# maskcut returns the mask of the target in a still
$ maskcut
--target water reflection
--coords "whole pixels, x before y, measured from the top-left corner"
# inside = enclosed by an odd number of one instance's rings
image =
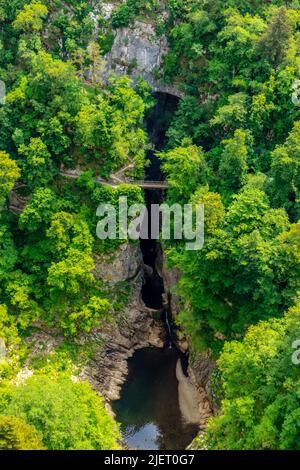
[[[125,440],[131,448],[150,450],[183,450],[190,443],[197,433],[197,426],[185,423],[179,410],[178,395],[178,384],[175,373],[176,362],[178,358],[176,349],[165,349],[147,348],[136,352],[129,362],[129,373],[127,381],[122,388],[120,400],[114,402],[113,407],[118,421],[122,423],[122,433]]]
[[[125,426],[124,429],[123,436],[128,445],[132,448],[148,450],[158,450],[159,448],[158,438],[160,433],[158,426],[153,423],[151,423],[141,426]]]

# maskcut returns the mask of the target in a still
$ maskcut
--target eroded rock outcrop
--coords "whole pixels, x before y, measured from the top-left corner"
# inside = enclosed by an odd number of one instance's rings
[[[134,80],[138,77],[143,77],[153,88],[156,91],[168,93],[179,97],[184,95],[175,87],[166,85],[161,78],[163,66],[163,59],[168,50],[167,41],[165,36],[156,36],[155,28],[152,24],[136,20],[132,26],[117,29],[112,47],[109,53],[105,55],[106,67],[106,73],[108,76],[110,72],[114,72],[119,75],[127,74]]]
[[[119,282],[133,279],[140,273],[143,263],[141,251],[139,245],[135,244],[122,244],[116,251],[111,254],[94,255],[95,268],[94,273],[95,277],[103,280],[111,285],[115,284]]]
[[[178,382],[178,394],[179,404],[182,415],[187,423],[194,423],[199,424],[200,429],[204,428],[207,420],[212,414],[211,406],[206,392],[204,388],[196,385],[189,375],[188,378],[183,372],[180,359],[178,359],[176,366],[176,375]]]
[[[142,273],[142,257],[139,245],[130,245],[124,244],[110,256],[95,256],[95,276],[100,277],[112,290],[118,282],[131,280],[131,295],[125,307],[116,314],[115,322],[104,322],[98,329],[94,329],[90,333],[78,335],[73,341],[76,345],[85,349],[88,345],[92,345],[92,353],[87,363],[78,365],[79,376],[87,380],[109,401],[119,398],[120,389],[126,378],[128,370],[127,361],[137,349],[151,346],[156,347],[163,347],[165,333],[162,325],[153,318],[151,310],[145,306],[141,299],[140,293],[143,280]],[[58,330],[45,328],[45,326],[36,324],[35,332],[26,340],[32,345],[32,351],[28,358],[28,364],[30,364],[31,358],[51,354],[60,346],[64,338]]]
[[[92,360],[82,371],[82,377],[87,378],[98,391],[108,400],[115,400],[119,398],[120,390],[122,385],[126,379],[128,371],[127,359],[132,356],[135,351],[142,348],[151,346],[156,347],[163,347],[164,343],[164,331],[161,325],[154,320],[150,310],[146,308],[140,299],[140,292],[141,284],[137,282],[135,288],[135,292],[131,300],[122,313],[122,318],[117,324],[107,325],[99,331],[93,331],[94,339],[104,342],[103,346],[99,348],[94,352]],[[82,342],[86,341],[83,337]]]
[[[201,418],[199,421],[200,425],[200,429],[204,428],[207,418],[211,416],[213,411],[213,404],[210,396],[209,389],[210,384],[209,382],[210,376],[215,365],[208,352],[198,353],[193,352],[188,368],[188,379],[193,387],[195,387],[198,392],[199,407]],[[164,281],[165,293],[165,301],[172,313],[173,318],[176,318],[183,306],[180,297],[174,292],[174,288],[179,281],[181,276],[180,270],[176,268],[168,268],[165,261],[163,250],[161,248],[157,260],[157,268]],[[178,346],[185,354],[190,348],[189,339],[183,336],[178,333]]]

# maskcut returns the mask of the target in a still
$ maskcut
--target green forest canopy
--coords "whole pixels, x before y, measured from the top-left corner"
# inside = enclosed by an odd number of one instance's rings
[[[154,24],[157,36],[165,35],[169,46],[159,78],[180,90],[183,95],[167,133],[167,146],[159,155],[169,184],[168,201],[174,203],[205,203],[205,245],[199,252],[187,252],[181,243],[171,241],[166,248],[169,265],[178,267],[182,274],[177,290],[184,305],[177,319],[195,351],[209,350],[217,360],[224,396],[219,415],[209,423],[202,445],[212,448],[298,448],[298,369],[290,360],[298,319],[300,244],[299,199],[300,165],[300,104],[293,98],[300,75],[300,6],[298,1],[218,0],[168,0],[164,7],[156,0],[129,0],[116,6],[110,20],[98,16],[96,38],[92,1],[0,0],[0,78],[6,83],[6,103],[0,106],[0,274],[0,325],[10,360],[0,363],[2,375],[9,382],[18,368],[23,346],[22,337],[37,320],[74,337],[81,331],[88,332],[105,319],[113,319],[116,312],[111,294],[93,274],[93,255],[115,250],[117,244],[100,243],[95,237],[96,207],[101,202],[116,203],[120,194],[129,196],[131,202],[141,202],[143,197],[139,187],[106,188],[92,181],[94,173],[104,177],[130,163],[132,177],[143,178],[147,140],[143,122],[146,111],[153,102],[148,84],[140,80],[135,87],[127,76],[104,80],[104,54],[110,49],[116,29],[133,24],[135,19],[146,17]],[[9,448],[108,448],[117,445],[118,433],[95,392],[86,384],[75,384],[64,376],[52,384],[48,371],[18,387],[5,384],[1,396],[0,443]],[[58,393],[57,383],[64,387],[66,397],[83,387],[86,399],[81,408],[83,415],[87,402],[100,411],[94,414],[90,431],[83,433],[84,420],[66,440],[57,438],[63,419],[74,419],[72,412],[64,418],[61,406],[65,397]],[[41,427],[40,420],[31,418],[29,394],[37,397],[39,413],[43,415],[43,406],[38,397],[48,386],[55,417]],[[83,173],[77,181],[69,182],[59,174],[62,165],[67,168],[80,167]],[[101,434],[106,425],[109,430],[107,442]]]

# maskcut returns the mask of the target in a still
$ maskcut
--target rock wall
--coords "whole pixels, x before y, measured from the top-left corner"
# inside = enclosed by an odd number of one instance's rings
[[[107,77],[111,72],[121,75],[125,74],[128,75],[135,81],[137,77],[142,77],[149,82],[155,91],[163,92],[183,97],[183,93],[176,89],[176,87],[166,85],[161,78],[163,67],[163,59],[168,50],[167,40],[165,36],[156,36],[155,28],[151,23],[135,20],[131,26],[117,29],[115,34],[115,38],[110,52],[104,58],[106,62],[106,72]],[[116,6],[112,3],[103,3],[102,7],[102,14],[107,20]]]
[[[210,376],[215,365],[208,352],[199,353],[194,351],[190,354],[190,358],[188,369],[188,374],[191,384],[197,388],[199,395],[199,407],[201,416],[200,423],[200,429],[204,429],[207,418],[211,416],[214,408],[209,391],[209,382]],[[183,306],[180,297],[174,292],[174,288],[179,281],[181,276],[179,269],[175,268],[168,268],[166,262],[163,251],[160,247],[159,255],[157,258],[157,269],[164,281],[165,293],[165,302],[168,306],[174,319],[175,319]],[[190,350],[189,339],[181,336],[179,331],[178,340],[178,346],[184,353]]]
[[[95,352],[91,361],[82,371],[82,377],[87,378],[98,391],[109,401],[118,399],[121,387],[126,379],[128,371],[127,359],[133,355],[136,350],[146,347],[163,347],[165,333],[161,325],[154,320],[150,310],[146,308],[140,299],[140,292],[141,284],[137,282],[132,300],[126,307],[122,315],[123,319],[120,324],[108,325],[99,332],[95,331],[93,334],[96,340],[104,340],[105,344]]]
[[[88,334],[83,334],[74,339],[75,343],[83,348],[89,344],[93,344],[93,352],[87,364],[79,367],[79,374],[82,378],[86,379],[104,396],[107,401],[118,399],[121,387],[125,380],[128,372],[127,359],[132,356],[135,350],[146,347],[164,347],[165,332],[163,326],[153,318],[152,311],[143,304],[140,293],[143,279],[142,274],[142,257],[139,245],[130,245],[124,244],[111,256],[107,255],[103,257],[95,257],[95,276],[100,277],[112,288],[118,282],[131,279],[132,294],[128,303],[122,311],[117,314],[116,321],[103,324],[101,328],[95,329]],[[50,354],[61,344],[64,339],[60,332],[54,329],[48,329],[43,325],[37,323],[35,333],[26,340],[32,344],[32,351],[28,358],[28,367],[30,367],[31,358],[46,354]]]
[[[94,340],[105,343],[95,351],[92,359],[82,372],[82,377],[87,378],[98,391],[109,401],[118,399],[121,387],[126,379],[128,371],[127,359],[138,349],[151,346],[156,347],[163,347],[165,333],[162,325],[154,320],[151,310],[146,307],[141,298],[141,288],[143,280],[143,259],[139,244],[123,244],[111,255],[106,255],[99,257],[95,256],[95,276],[99,277],[112,286],[118,282],[127,280],[132,282],[133,293],[131,299],[122,312],[115,323],[106,325],[99,330],[93,332]],[[81,339],[83,343],[91,338],[89,334]]]
[[[112,285],[122,281],[134,279],[139,274],[141,274],[141,270],[143,263],[142,254],[139,245],[135,244],[123,244],[112,254],[94,255],[95,268],[94,273],[95,277],[102,279],[109,284]]]
[[[179,281],[181,276],[181,274],[178,268],[167,268],[166,261],[163,250],[160,245],[158,249],[158,254],[156,264],[156,268],[163,280],[165,289],[164,302],[170,309],[174,318],[179,314],[181,308],[181,304],[180,297],[174,292],[174,288]]]
[[[183,372],[181,362],[178,358],[176,369],[176,375],[178,382],[178,393],[179,405],[183,416],[186,422],[199,424],[199,430],[204,430],[207,419],[212,415],[211,405],[206,392],[204,388],[196,385],[193,374],[191,374],[192,370],[189,370],[189,374],[188,378]]]

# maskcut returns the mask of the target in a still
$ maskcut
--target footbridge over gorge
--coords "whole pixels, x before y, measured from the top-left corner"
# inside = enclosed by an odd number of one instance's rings
[[[120,178],[116,175],[111,175],[109,179],[105,179],[98,176],[94,177],[94,181],[101,184],[116,188],[121,184],[129,184],[133,185],[138,186],[144,189],[156,189],[163,190],[169,187],[168,183],[165,181],[160,181],[138,180],[127,178],[123,178],[125,179]],[[69,170],[64,168],[59,171],[61,175],[67,178],[72,178],[77,179],[80,175],[80,171],[76,170]]]
[[[136,180],[132,178],[125,178],[121,173],[126,169],[124,168],[117,173],[111,174],[109,179],[105,179],[100,176],[94,177],[94,181],[99,183],[105,185],[116,188],[122,184],[126,184],[138,186],[143,189],[164,190],[170,187],[166,181],[156,181],[140,180]],[[17,183],[14,188],[10,193],[9,198],[8,209],[12,212],[18,215],[23,211],[27,204],[29,199],[28,197],[22,197],[18,195],[17,191],[20,187],[27,186],[21,183]],[[77,179],[80,175],[81,171],[78,169],[66,169],[62,166],[60,170],[60,175],[66,178]],[[129,165],[125,168],[127,169],[132,166]]]

